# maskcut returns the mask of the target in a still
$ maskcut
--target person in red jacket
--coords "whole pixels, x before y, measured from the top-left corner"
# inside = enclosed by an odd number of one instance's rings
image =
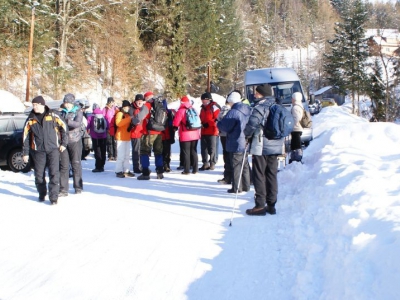
[[[183,165],[184,169],[182,173],[184,175],[189,175],[190,171],[191,161],[193,162],[193,168],[192,173],[196,174],[198,170],[198,158],[196,149],[198,141],[200,138],[200,129],[190,130],[186,129],[186,110],[192,107],[189,97],[185,96],[181,98],[181,104],[176,114],[173,121],[173,126],[175,129],[179,128],[179,139],[181,147],[183,159]]]
[[[219,106],[213,101],[210,93],[207,92],[201,95],[202,107],[201,105],[200,117],[202,125],[201,134],[201,153],[203,166],[199,169],[200,171],[209,170],[214,170],[216,162],[217,136],[219,132],[216,124],[217,120],[220,110]]]
[[[142,173],[142,168],[140,162],[140,150],[141,140],[143,128],[141,122],[134,126],[131,122],[130,128],[129,126],[131,140],[132,158],[133,168],[133,172],[138,174]],[[141,94],[137,94],[134,101],[131,103],[132,109],[131,115],[132,119],[138,115],[141,109],[144,104],[144,96]]]
[[[147,130],[147,124],[150,119],[151,115],[151,111],[154,101],[154,95],[150,90],[144,94],[145,102],[137,116],[133,118],[132,123],[135,125],[142,123],[142,131],[140,155],[140,161],[142,168],[142,174],[138,176],[138,180],[150,180],[150,168],[149,170],[151,150],[154,150],[157,179],[163,179],[164,168],[163,167],[163,157],[162,155],[163,149],[161,131]]]

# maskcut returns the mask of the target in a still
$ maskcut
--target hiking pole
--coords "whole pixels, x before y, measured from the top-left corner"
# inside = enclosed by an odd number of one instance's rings
[[[243,159],[242,163],[239,177],[237,186],[235,198],[232,210],[229,226],[233,226],[232,225],[233,216],[236,204],[236,202],[238,195],[238,191],[241,184],[241,181],[243,170],[246,157],[247,150],[248,146],[248,144],[246,144],[245,150],[243,155]]]

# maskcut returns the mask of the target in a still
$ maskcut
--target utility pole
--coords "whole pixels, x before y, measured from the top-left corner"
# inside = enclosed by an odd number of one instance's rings
[[[29,46],[28,63],[27,74],[26,93],[26,102],[29,102],[30,86],[31,66],[32,56],[33,46],[34,32],[35,12],[35,7],[39,5],[40,4],[36,1],[35,0],[32,4],[32,15],[31,24],[30,39]]]
[[[211,69],[210,62],[208,62],[207,69],[207,92],[211,93],[210,92],[210,88],[211,76],[210,77]]]

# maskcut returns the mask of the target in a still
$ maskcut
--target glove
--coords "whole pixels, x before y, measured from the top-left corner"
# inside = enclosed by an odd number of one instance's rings
[[[246,142],[246,145],[251,144],[252,140],[252,137],[247,137],[245,138]]]
[[[174,126],[173,125],[173,130],[176,131],[178,130],[178,127]]]
[[[202,123],[203,128],[208,128],[209,126],[209,124],[207,123]]]
[[[29,159],[29,155],[25,155],[24,157],[23,155],[23,159],[24,163],[28,163]]]
[[[131,123],[135,126],[139,124],[140,122],[138,118],[134,117],[133,119],[132,117]]]
[[[59,151],[62,153],[66,148],[66,147],[61,145],[59,148]]]

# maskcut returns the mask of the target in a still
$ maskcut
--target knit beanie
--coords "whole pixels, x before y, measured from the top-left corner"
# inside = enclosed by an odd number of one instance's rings
[[[129,101],[127,100],[123,100],[122,103],[122,107],[131,106]]]
[[[144,96],[141,94],[137,94],[135,97],[134,101],[144,100]]]
[[[265,97],[269,96],[273,96],[273,93],[271,85],[267,84],[263,84],[256,87],[256,91],[261,94],[261,95]]]
[[[207,92],[205,94],[204,92],[201,96],[201,100],[208,99],[212,100],[212,96],[211,93]]]
[[[42,96],[38,96],[36,97],[32,100],[32,104],[37,103],[35,104],[40,104],[44,106],[45,105],[45,101],[43,97]]]
[[[145,93],[144,96],[145,99],[149,97],[152,97],[153,96],[153,92],[149,91]]]
[[[241,102],[241,98],[239,93],[235,92],[233,92],[228,96],[227,101],[227,102],[232,103],[236,103]]]
[[[65,95],[63,101],[63,103],[69,103],[74,104],[75,100],[75,96],[73,94],[69,93]]]
[[[297,92],[293,93],[292,97],[295,101],[296,102],[301,102],[303,97],[302,98],[302,94],[300,92]]]

